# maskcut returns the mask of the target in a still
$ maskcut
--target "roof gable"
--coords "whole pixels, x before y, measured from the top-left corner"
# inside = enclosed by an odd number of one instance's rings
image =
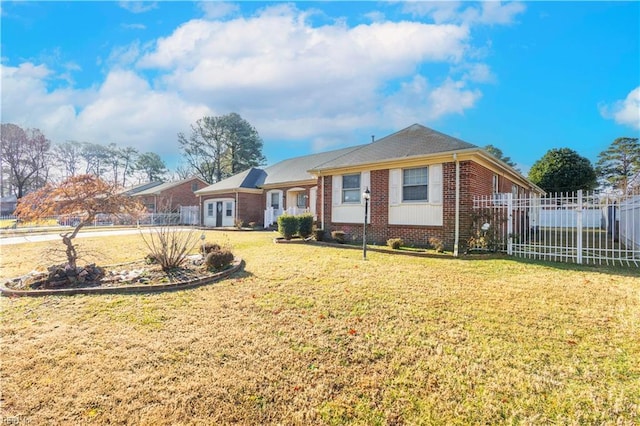
[[[360,146],[359,148],[339,157],[330,160],[316,166],[313,170],[322,170],[354,166],[379,162],[431,155],[433,154],[477,148],[477,146],[418,124],[415,124],[369,144]]]
[[[197,194],[218,191],[226,191],[240,189],[254,189],[262,185],[264,182],[266,175],[265,171],[261,169],[253,167],[210,185],[195,192]]]
[[[205,181],[197,177],[192,177],[184,179],[178,181],[168,182],[161,183],[146,189],[132,193],[131,195],[137,196],[152,195],[158,194],[163,192],[167,190],[178,186],[185,183],[193,181],[197,181],[206,185]]]

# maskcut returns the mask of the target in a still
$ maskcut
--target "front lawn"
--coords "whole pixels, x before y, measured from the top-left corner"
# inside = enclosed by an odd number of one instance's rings
[[[208,232],[207,241],[231,241],[234,253],[246,261],[245,271],[228,280],[191,290],[157,294],[19,298],[1,298],[1,417],[27,419],[32,424],[230,424],[637,424],[640,420],[640,287],[637,268],[610,269],[527,262],[503,258],[424,258],[372,251],[364,262],[360,250],[298,244],[273,244],[273,232]],[[138,235],[78,240],[100,265],[144,258],[145,249]],[[0,275],[7,278],[28,272],[39,264],[51,243],[1,247]]]

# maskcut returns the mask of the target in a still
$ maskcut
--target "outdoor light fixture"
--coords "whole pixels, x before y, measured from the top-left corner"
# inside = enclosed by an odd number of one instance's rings
[[[367,254],[366,237],[366,232],[368,212],[368,208],[370,197],[370,193],[371,195],[369,188],[367,187],[363,193],[362,195],[365,203],[364,215],[363,232],[363,259],[365,260],[367,259],[366,254]]]

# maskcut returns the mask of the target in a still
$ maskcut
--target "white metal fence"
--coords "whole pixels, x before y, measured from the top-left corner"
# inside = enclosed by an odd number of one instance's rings
[[[491,197],[474,197],[472,235],[469,241],[469,249],[474,250],[502,251],[519,257],[586,264],[616,264],[640,266],[640,195],[621,196],[616,194],[578,191],[570,194],[555,194],[544,197],[514,197],[510,194],[497,194]]]

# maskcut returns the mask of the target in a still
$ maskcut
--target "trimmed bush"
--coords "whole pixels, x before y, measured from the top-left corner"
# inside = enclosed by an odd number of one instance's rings
[[[345,232],[340,230],[336,230],[331,232],[332,239],[336,241],[337,243],[344,244],[346,241],[346,236]]]
[[[234,222],[236,228],[238,229],[242,229],[244,225],[244,221],[241,219],[236,219]]]
[[[200,245],[199,250],[201,254],[205,255],[214,251],[219,251],[221,250],[221,246],[219,244],[215,243],[210,243],[208,242],[203,245]]]
[[[399,249],[404,243],[402,239],[400,238],[392,238],[387,240],[387,245],[391,248],[395,250]]]
[[[316,241],[323,241],[325,231],[322,229],[314,229],[313,233]]]
[[[230,251],[226,250],[216,250],[208,253],[205,258],[205,265],[208,270],[220,270],[225,268],[230,265],[233,261],[234,257]]]
[[[284,214],[279,216],[277,221],[278,223],[278,231],[286,240],[290,240],[298,231],[298,221],[297,217],[288,214]]]
[[[305,213],[297,217],[298,223],[298,233],[302,238],[306,238],[312,235],[313,229],[313,223],[314,219],[313,215],[309,213]]]
[[[248,224],[251,229],[255,229],[257,227],[257,223],[253,221],[251,222],[248,223]]]

